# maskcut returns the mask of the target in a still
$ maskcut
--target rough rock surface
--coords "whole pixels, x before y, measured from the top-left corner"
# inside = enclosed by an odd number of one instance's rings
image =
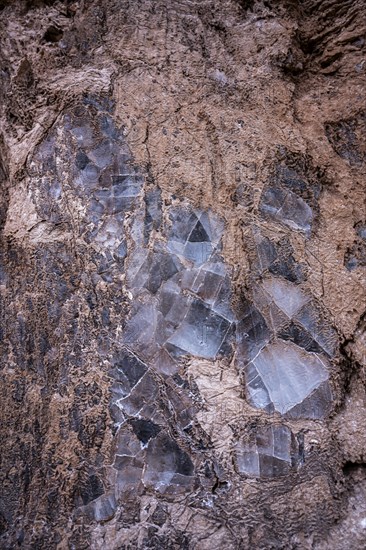
[[[245,549],[359,549],[366,547],[366,183],[366,5],[364,0],[196,0],[1,0],[0,5],[0,140],[1,454],[0,547],[6,549]]]

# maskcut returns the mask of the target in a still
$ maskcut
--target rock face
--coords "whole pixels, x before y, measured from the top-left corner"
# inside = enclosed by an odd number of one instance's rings
[[[1,99],[0,144],[1,439],[0,548],[69,549],[185,548],[189,549],[364,548],[366,544],[365,391],[366,343],[366,215],[365,60],[366,6],[364,1],[155,0],[5,1],[0,2]]]

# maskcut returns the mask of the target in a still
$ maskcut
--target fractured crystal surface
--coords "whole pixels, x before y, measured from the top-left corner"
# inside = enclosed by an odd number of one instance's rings
[[[292,228],[303,231],[307,234],[310,234],[313,217],[312,209],[303,199],[291,191],[278,188],[268,188],[263,193],[261,198],[260,209],[262,213],[267,215],[277,221],[279,221]]]
[[[140,296],[143,289],[148,292],[141,303],[136,302],[129,321],[124,332],[123,341],[138,352],[143,353],[145,358],[151,360],[159,353],[158,346],[166,351],[165,358],[169,357],[169,364],[178,356],[189,354],[208,359],[216,357],[220,352],[234,320],[234,315],[231,308],[231,287],[226,266],[216,252],[221,238],[222,224],[213,215],[197,210],[193,211],[187,207],[173,209],[170,218],[170,225],[167,230],[167,251],[161,243],[156,244],[155,248],[149,252],[138,250],[128,265],[128,281],[131,289],[136,297]]]
[[[271,335],[270,331],[263,316],[255,306],[249,302],[246,302],[243,306],[240,320],[237,324],[237,342],[239,357],[239,362],[243,362],[245,363],[253,359],[269,340]]]
[[[287,475],[294,469],[298,453],[294,436],[289,428],[283,425],[275,425],[271,426],[265,426],[256,428],[255,432],[250,434],[248,440],[240,440],[236,446],[236,463],[239,472],[249,477],[274,478]]]
[[[308,353],[292,343],[277,341],[266,346],[253,360],[247,368],[247,385],[248,397],[254,406],[269,410],[274,409],[283,415],[299,404],[329,378],[328,365],[319,357],[312,353]]]
[[[319,419],[328,414],[332,397],[329,381],[330,359],[336,351],[337,336],[309,291],[305,290],[306,271],[295,260],[290,235],[293,228],[301,233],[295,236],[306,241],[311,231],[314,204],[306,196],[307,185],[299,174],[286,168],[278,173],[276,181],[263,190],[258,213],[266,218],[266,224],[253,228],[248,254],[251,268],[244,297],[234,311],[232,304],[232,271],[221,255],[224,222],[214,214],[167,195],[151,178],[144,178],[132,161],[132,156],[123,135],[99,101],[88,101],[98,112],[92,122],[88,105],[66,115],[63,121],[65,145],[59,148],[72,164],[70,178],[65,178],[61,161],[55,161],[59,136],[54,131],[38,149],[34,158],[42,168],[42,179],[31,162],[28,171],[35,179],[33,187],[42,191],[35,204],[42,219],[54,224],[67,219],[67,209],[62,207],[65,194],[74,194],[78,208],[75,224],[80,223],[78,238],[93,252],[87,306],[92,311],[97,300],[107,299],[98,318],[97,345],[109,369],[111,380],[110,412],[115,431],[114,452],[110,465],[113,475],[107,494],[93,491],[93,501],[85,504],[92,517],[105,522],[114,512],[117,500],[128,493],[149,490],[177,495],[192,488],[197,480],[196,468],[202,458],[198,450],[193,461],[184,449],[195,426],[201,397],[185,372],[185,363],[193,358],[212,360],[235,357],[249,405],[261,411],[258,416],[273,412],[276,420],[271,426],[259,425],[249,437],[233,441],[233,452],[238,472],[246,476],[274,478],[292,473],[297,460],[295,436],[287,426],[277,424],[292,419]],[[49,308],[50,317],[56,316],[71,293],[64,282],[58,289],[59,296]],[[281,224],[280,240],[274,241],[270,229],[276,221]],[[356,228],[359,240],[365,238],[363,225]]]
[[[230,326],[230,322],[226,319],[216,314],[200,300],[194,299],[191,303],[185,318],[179,327],[169,339],[168,342],[185,352],[205,358],[215,358],[224,340]]]
[[[294,285],[287,281],[276,277],[269,277],[263,280],[263,287],[276,304],[290,319],[298,312],[301,307],[309,301],[309,297],[304,294],[298,286]]]
[[[191,485],[193,481],[194,466],[188,454],[181,449],[174,440],[164,433],[153,439],[148,448],[147,455],[147,466],[143,477],[145,485],[151,486],[160,492],[165,492],[168,485]]]

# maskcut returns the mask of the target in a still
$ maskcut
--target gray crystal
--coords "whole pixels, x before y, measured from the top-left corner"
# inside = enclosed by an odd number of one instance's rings
[[[198,210],[193,212],[188,209],[174,209],[171,213],[171,218],[172,224],[168,236],[168,250],[172,253],[182,256],[191,261],[195,266],[199,266],[206,262],[211,256],[218,245],[222,232],[223,227],[221,223],[206,213]]]
[[[366,241],[366,225],[364,224],[362,224],[357,227],[357,234],[362,240]]]
[[[202,241],[203,242],[187,242],[183,250],[184,257],[191,261],[194,265],[198,266],[201,265],[208,260],[211,256],[214,250],[213,246],[210,242],[206,242]]]
[[[120,427],[115,437],[115,448],[117,455],[134,457],[141,452],[141,445],[139,441],[127,424],[123,425],[125,426]]]
[[[116,499],[114,494],[107,494],[100,497],[88,505],[88,510],[85,511],[94,518],[93,519],[98,522],[106,521],[112,519],[115,514],[117,508],[117,504]]]
[[[301,308],[305,304],[309,301],[309,297],[297,286],[283,279],[274,277],[269,277],[263,280],[263,287],[270,297],[281,310],[291,319]]]
[[[145,221],[145,226],[144,231],[146,240],[148,239],[150,234],[153,229],[157,230],[161,227],[162,219],[162,206],[161,191],[158,187],[147,191],[145,197],[146,212]]]
[[[132,492],[135,494],[138,489],[142,484],[141,480],[143,472],[144,462],[142,458],[130,457],[117,457],[115,466],[118,471],[114,489],[115,490],[116,498],[121,498],[128,492]]]
[[[297,324],[292,322],[286,326],[281,329],[278,334],[278,337],[284,340],[288,340],[303,348],[307,351],[312,352],[321,353],[324,351],[321,347],[304,328]]]
[[[254,236],[257,247],[257,253],[259,270],[262,271],[268,269],[271,264],[276,260],[277,256],[276,248],[274,244],[267,238],[263,237],[262,238],[258,232]]]
[[[180,288],[173,282],[169,281],[162,288],[159,294],[159,309],[163,316],[166,322],[170,324],[170,326],[177,328],[185,316],[189,306],[189,299],[184,294],[180,292]]]
[[[286,413],[305,399],[324,382],[328,380],[328,366],[324,360],[312,353],[308,353],[294,344],[277,341],[266,346],[253,360],[246,370],[246,381],[249,400],[255,407],[269,409],[273,406],[274,409],[282,414]]]
[[[139,381],[143,377],[147,370],[147,366],[134,354],[126,350],[121,350],[118,355],[116,355],[113,361],[113,367],[109,373],[119,382],[123,384],[126,389],[125,391],[129,392]]]
[[[319,419],[323,418],[328,415],[331,409],[332,399],[332,394],[329,381],[324,381],[307,397],[300,403],[286,413],[286,417],[296,419],[300,418]]]
[[[91,126],[86,123],[85,125],[81,126],[77,126],[71,129],[71,132],[76,139],[77,140],[77,144],[81,147],[89,147],[93,145],[93,132]]]
[[[163,493],[168,485],[182,485],[191,484],[193,480],[194,468],[193,464],[187,453],[182,450],[175,441],[166,434],[164,432],[150,442],[148,446],[147,457],[147,464],[143,479],[145,484],[152,487]]]
[[[272,218],[285,224],[292,228],[301,230],[308,234],[310,233],[313,216],[310,206],[301,198],[291,191],[277,188],[268,188],[263,193],[261,198],[260,209],[262,213],[266,214]]]
[[[132,389],[131,393],[117,402],[121,409],[128,415],[134,416],[139,415],[144,415],[144,407],[149,404],[155,405],[154,404],[158,394],[158,389],[155,381],[152,375],[148,371],[141,379],[137,385]]]
[[[85,187],[86,186],[90,186],[95,187],[95,186],[98,181],[100,172],[98,168],[93,164],[92,163],[88,163],[81,171],[80,173],[81,179]]]
[[[230,324],[226,319],[214,313],[200,300],[194,299],[191,304],[184,320],[175,333],[167,341],[185,352],[205,358],[215,358],[229,330]]]
[[[96,147],[91,150],[88,154],[89,158],[100,168],[102,169],[109,165],[112,161],[112,157],[113,145],[111,141],[105,140]]]
[[[295,316],[294,320],[304,327],[312,337],[322,348],[331,358],[335,354],[338,342],[337,334],[335,330],[324,317],[314,302],[306,304]]]
[[[156,329],[158,312],[154,303],[145,303],[145,304],[137,302],[132,312],[130,320],[127,323],[123,336],[123,342],[130,345],[131,347],[135,347],[140,344],[145,345],[152,342]]]
[[[225,275],[225,270],[222,263],[210,263],[203,266],[199,271],[191,287],[192,291],[204,301],[207,303],[213,304],[217,298],[219,292]]]
[[[240,441],[236,447],[236,461],[239,472],[251,477],[274,478],[286,475],[290,473],[294,459],[294,454],[292,448],[294,443],[294,439],[290,429],[282,425],[275,426],[261,427],[257,428],[256,433],[252,434],[248,441]]]
[[[270,332],[263,316],[249,301],[242,304],[242,308],[240,314],[240,320],[237,324],[237,329],[236,329],[239,363],[244,364],[254,358],[270,339]]]
[[[162,348],[157,353],[152,360],[152,365],[156,370],[164,375],[168,376],[172,376],[179,372],[180,367],[166,349]]]
[[[222,283],[215,301],[212,307],[213,311],[217,313],[231,322],[233,322],[236,320],[236,316],[231,306],[232,296],[231,279],[227,274],[223,279]]]
[[[189,209],[179,208],[175,208],[177,209],[172,209],[170,213],[171,225],[170,231],[168,235],[169,241],[185,244],[188,239],[193,229],[197,223],[198,219],[194,212]]]
[[[144,444],[148,443],[152,438],[156,437],[161,430],[160,426],[156,424],[150,420],[143,418],[137,418],[129,420],[135,434],[139,440]]]
[[[164,253],[150,253],[142,266],[138,275],[145,281],[144,285],[152,294],[156,294],[162,283],[169,279],[178,272],[179,266],[179,261],[175,260],[174,256]]]

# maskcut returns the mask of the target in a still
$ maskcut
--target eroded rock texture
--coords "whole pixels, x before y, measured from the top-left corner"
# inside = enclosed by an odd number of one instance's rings
[[[364,1],[221,1],[158,0],[6,1],[1,2],[0,244],[1,338],[1,486],[0,519],[1,548],[62,549],[261,549],[364,548],[366,544],[366,440],[365,431],[366,303],[365,96],[366,6]]]

